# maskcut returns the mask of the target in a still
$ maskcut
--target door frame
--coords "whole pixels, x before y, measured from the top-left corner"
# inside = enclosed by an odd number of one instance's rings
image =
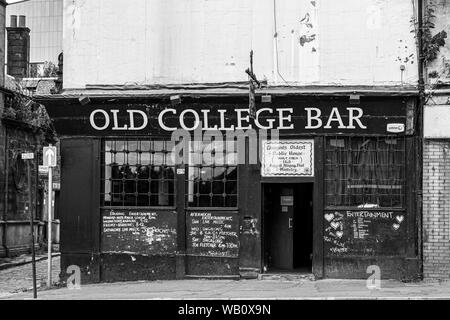
[[[294,183],[277,179],[277,181],[274,180],[261,182],[262,187],[261,190],[261,200],[262,204],[261,209],[261,216],[262,220],[261,229],[261,258],[261,268],[264,274],[264,267],[266,263],[265,251],[266,247],[266,225],[264,210],[265,194],[266,186],[270,184],[290,185],[307,184],[305,183],[312,184],[313,217],[313,240],[312,238],[313,246],[312,273],[318,278],[322,278],[323,263],[323,222],[319,226],[317,219],[322,217],[322,212],[317,209],[317,202],[320,198],[316,196],[317,185],[314,181],[314,179],[301,179],[304,181]]]
[[[268,184],[290,184],[313,183],[313,249],[312,272],[317,280],[324,278],[324,243],[323,239],[324,233],[323,227],[324,199],[324,141],[325,141],[324,137],[314,137],[314,177],[269,177],[261,177],[261,216],[261,269],[264,274],[265,256],[264,257],[265,248],[265,228],[264,205],[264,194],[265,190],[264,186]]]

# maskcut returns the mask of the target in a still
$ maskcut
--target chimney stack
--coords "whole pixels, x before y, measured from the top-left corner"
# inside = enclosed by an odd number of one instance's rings
[[[25,28],[26,26],[26,17],[22,15],[20,15],[19,18],[19,23],[18,27]]]
[[[11,25],[9,26],[13,27],[17,27],[17,16],[15,15],[11,15],[10,18],[10,23]]]
[[[30,47],[30,29],[26,27],[26,16],[19,16],[18,21],[16,16],[10,16],[11,26],[6,28],[7,30],[7,72],[9,75],[20,79],[28,76],[29,69]]]

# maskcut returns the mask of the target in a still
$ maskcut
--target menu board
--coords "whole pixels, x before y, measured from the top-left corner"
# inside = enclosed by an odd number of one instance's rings
[[[175,253],[177,246],[177,235],[176,231],[177,221],[177,216],[175,211],[128,210],[111,210],[102,211],[102,243],[101,241],[102,252],[129,252],[147,255],[152,254],[160,254]]]
[[[401,254],[405,247],[405,238],[406,232],[405,213],[400,211],[368,210],[345,210],[341,211],[327,211],[324,216],[325,230],[324,234],[325,252],[329,255],[381,255],[392,255]]]
[[[265,140],[262,144],[262,162],[261,173],[263,177],[275,177],[279,176],[290,177],[310,177],[314,176],[314,140]]]
[[[188,254],[205,256],[220,257],[237,257],[239,253],[238,217],[238,212],[189,212],[187,222],[187,246]]]

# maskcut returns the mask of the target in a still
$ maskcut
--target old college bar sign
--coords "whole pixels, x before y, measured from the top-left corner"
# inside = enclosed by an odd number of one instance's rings
[[[214,102],[191,103],[187,102],[174,106],[167,103],[151,103],[147,104],[139,103],[128,104],[124,103],[104,103],[97,105],[93,103],[83,106],[72,104],[64,106],[58,105],[54,102],[45,103],[55,123],[56,130],[64,135],[116,136],[129,135],[169,135],[174,131],[178,129],[193,131],[197,129],[226,131],[255,129],[256,130],[279,130],[281,134],[333,134],[337,133],[348,134],[356,133],[367,134],[404,134],[406,124],[406,101],[400,98],[380,99],[362,99],[360,105],[355,106],[349,105],[348,97],[336,97],[332,98],[306,98],[276,99],[274,103],[268,104],[262,104],[258,106],[255,119],[250,118],[247,104],[223,102],[218,99]]]

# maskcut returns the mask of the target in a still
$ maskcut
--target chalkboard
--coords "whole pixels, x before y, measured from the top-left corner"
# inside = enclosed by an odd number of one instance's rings
[[[398,255],[404,253],[406,241],[405,237],[406,233],[405,212],[382,210],[344,210],[342,211],[326,211],[324,217],[324,240],[325,254],[329,256],[361,255],[365,256],[386,255]]]
[[[176,211],[129,210],[111,210],[102,211],[102,252],[128,252],[146,255],[175,253],[177,246],[177,235],[176,231],[177,219]]]
[[[187,220],[187,248],[188,254],[194,255],[218,257],[237,257],[239,253],[238,220],[238,216],[237,212],[189,212]]]

